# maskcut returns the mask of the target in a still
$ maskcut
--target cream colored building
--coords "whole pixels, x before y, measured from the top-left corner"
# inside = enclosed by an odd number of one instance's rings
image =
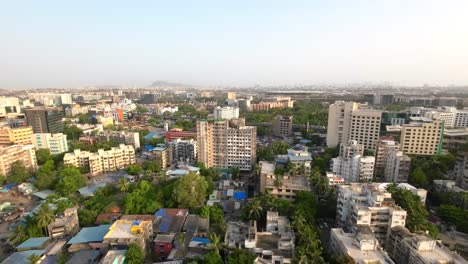
[[[388,154],[393,150],[400,150],[400,144],[397,142],[389,138],[381,138],[377,143],[376,147],[375,158],[376,158],[375,163],[375,168],[374,173],[377,178],[383,178],[385,174],[385,172],[387,161]]]
[[[32,136],[33,145],[34,145],[36,149],[49,149],[51,154],[60,154],[66,152],[68,152],[69,148],[68,149],[67,135],[60,133],[53,134],[49,133],[37,133]]]
[[[121,144],[119,147],[114,147],[109,150],[99,149],[97,153],[93,153],[86,151],[75,150],[73,153],[66,153],[64,157],[64,165],[72,165],[76,167],[83,168],[89,168],[89,172],[93,175],[103,173],[116,171],[136,162],[135,157],[135,151],[133,147],[134,146]]]
[[[0,128],[0,145],[28,145],[32,144],[32,136],[33,132],[32,127],[28,126],[26,127],[20,127],[16,128],[4,127]]]
[[[337,101],[329,106],[329,111],[327,135],[327,147],[334,147],[342,143],[348,142],[350,140],[356,140],[360,144],[364,145],[364,149],[375,150],[377,141],[380,134],[380,125],[382,112],[380,111],[368,109],[367,104],[361,104],[354,102]]]
[[[227,168],[236,167],[243,171],[250,171],[255,167],[256,157],[256,126],[246,126],[244,118],[237,118],[239,119],[200,121],[197,122],[197,139],[198,161],[205,163],[206,167]]]
[[[424,155],[437,155],[441,153],[442,147],[442,137],[444,129],[444,121],[438,120],[433,120],[429,118],[419,117],[413,117],[411,123],[402,126],[400,143],[401,141],[401,149],[405,154]]]
[[[387,182],[407,182],[409,176],[411,164],[411,159],[408,155],[404,155],[402,151],[393,150],[388,153],[386,160],[385,171],[384,175]]]
[[[37,162],[34,147],[33,145],[11,145],[13,146],[0,147],[0,173],[4,175],[9,175],[11,171],[11,165],[16,161],[21,161],[28,169],[35,170],[37,169]]]

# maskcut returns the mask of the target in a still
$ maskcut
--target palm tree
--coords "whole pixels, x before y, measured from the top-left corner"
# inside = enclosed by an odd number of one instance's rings
[[[29,256],[28,259],[30,264],[35,264],[42,258],[39,255],[33,254]]]
[[[178,238],[179,242],[179,246],[182,250],[184,252],[184,256],[185,254],[186,245],[185,247],[186,242],[186,238],[185,233],[179,233]]]
[[[10,237],[9,238],[10,242],[14,245],[17,245],[25,241],[28,237],[26,232],[26,228],[23,225],[19,224],[17,225],[16,225],[14,230]]]
[[[45,233],[47,236],[47,227],[55,218],[55,216],[48,203],[43,203],[40,208],[36,214],[34,218],[34,220],[36,220],[38,226],[45,229]]]
[[[120,178],[118,181],[118,188],[123,192],[127,192],[130,186],[130,182],[125,178]]]
[[[274,185],[278,188],[282,186],[282,181],[280,175],[275,174]]]
[[[211,242],[210,247],[210,248],[214,250],[218,253],[219,253],[219,251],[223,246],[222,241],[221,243],[220,237],[215,233],[211,233],[209,237]]]
[[[251,202],[249,209],[249,218],[253,220],[258,220],[260,217],[262,213],[263,209],[261,205],[259,200],[255,199]]]

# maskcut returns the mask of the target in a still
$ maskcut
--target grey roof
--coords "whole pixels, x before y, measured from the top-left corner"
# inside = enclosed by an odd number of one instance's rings
[[[49,195],[56,194],[54,191],[50,190],[46,190],[42,191],[36,192],[31,195],[33,195],[43,200],[45,200]]]
[[[78,234],[73,237],[73,238],[69,240],[67,244],[76,244],[94,242],[99,242],[103,241],[104,236],[107,234],[111,225],[99,225],[101,226],[91,227],[86,227],[81,229]]]

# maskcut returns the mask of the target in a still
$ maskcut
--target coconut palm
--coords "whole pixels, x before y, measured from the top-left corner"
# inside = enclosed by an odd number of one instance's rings
[[[123,192],[127,192],[130,186],[130,182],[125,178],[120,178],[118,181],[118,186],[119,190]]]
[[[214,250],[218,253],[219,253],[219,250],[222,249],[223,245],[221,241],[219,236],[215,233],[211,233],[209,237],[211,242],[210,247],[210,248]]]
[[[53,212],[48,203],[42,203],[38,211],[34,217],[34,219],[37,223],[38,227],[43,228],[44,228],[45,232],[46,235],[47,233],[47,227],[55,218],[55,216]]]
[[[14,230],[13,231],[13,232],[9,238],[10,242],[14,245],[17,245],[23,242],[27,239],[28,239],[28,236],[26,232],[26,228],[23,225],[19,224],[17,225],[16,225]]]
[[[29,263],[31,264],[35,264],[42,258],[39,255],[33,254],[29,256],[28,259]]]
[[[255,199],[250,203],[248,212],[249,216],[250,219],[254,220],[258,220],[260,217],[262,213],[263,209],[261,205],[259,200]]]

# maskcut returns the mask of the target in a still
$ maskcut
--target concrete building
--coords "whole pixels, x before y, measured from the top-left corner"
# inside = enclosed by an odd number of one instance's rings
[[[255,167],[256,157],[256,126],[245,126],[245,119],[239,118],[240,119],[201,121],[197,121],[197,141],[198,161],[205,163],[206,167],[229,168],[236,167],[243,171],[250,171]]]
[[[228,106],[222,107],[219,106],[215,108],[214,109],[213,111],[214,119],[225,119],[229,120],[234,118],[238,118],[239,116],[239,108],[237,107],[232,107]]]
[[[306,176],[310,175],[312,168],[311,170],[311,165],[312,159],[311,154],[307,151],[293,149],[289,149],[288,148],[286,158],[287,156],[287,162],[290,167],[290,170],[291,174],[302,176]],[[281,158],[282,155],[277,156]]]
[[[442,146],[442,137],[444,129],[444,121],[437,120],[433,120],[428,118],[419,118],[415,117],[417,118],[412,118],[412,122],[410,124],[406,124],[402,126],[401,135],[401,149],[405,154],[424,155],[437,155],[441,154]]]
[[[468,127],[468,110],[460,110],[455,112],[454,125],[454,127]]]
[[[332,252],[337,255],[344,255],[349,257],[354,260],[354,263],[361,264],[367,263],[378,264],[394,264],[394,263],[384,250],[383,251],[374,235],[368,226],[363,226],[355,233],[346,233],[342,228],[332,228],[330,231],[330,247]]]
[[[98,142],[103,142],[101,141],[107,142],[111,141],[120,143],[128,145],[132,145],[135,149],[140,148],[140,139],[139,132],[116,131],[111,131],[105,130],[107,131],[100,132],[96,134],[96,138]]]
[[[402,151],[395,150],[391,150],[387,155],[386,160],[386,165],[384,175],[385,181],[390,182],[407,182],[410,171],[411,163],[411,159],[408,155],[404,155]]]
[[[121,144],[119,147],[114,147],[109,150],[99,149],[97,153],[93,153],[86,151],[81,151],[78,149],[71,153],[66,153],[64,157],[64,165],[72,165],[76,167],[83,168],[88,168],[91,175],[103,173],[116,171],[136,162],[135,159],[135,151],[133,146]]]
[[[451,250],[459,254],[466,260],[468,259],[468,234],[456,231],[448,231],[440,233],[438,239],[440,239],[443,244]]]
[[[172,159],[171,150],[168,148],[164,146],[159,146],[154,148],[153,148],[151,152],[154,156],[154,160],[157,161],[159,161],[161,165],[161,168],[164,170],[169,167],[172,163],[173,160]]]
[[[337,225],[349,232],[357,234],[359,227],[366,226],[370,228],[381,245],[385,244],[385,241],[392,227],[399,226],[404,226],[406,221],[406,211],[399,207],[395,203],[391,198],[391,193],[387,192],[386,188],[388,184],[370,183],[360,184],[362,183],[354,183],[347,185],[338,185],[337,192],[338,192],[337,203]]]
[[[461,149],[468,141],[468,128],[456,128],[454,129],[444,129],[443,136],[443,140],[442,144],[444,149]]]
[[[283,116],[279,115],[274,118],[273,123],[273,134],[278,137],[288,137],[292,135],[293,116]]]
[[[190,164],[196,162],[197,158],[197,145],[195,140],[191,139],[187,140],[183,140],[179,138],[180,139],[175,139],[171,141],[168,143],[172,158],[173,161],[182,161],[186,162]]]
[[[284,175],[275,175],[275,164],[264,161],[260,161],[261,172],[260,173],[260,192],[264,193],[268,190],[270,194],[276,197],[291,200],[295,200],[296,192],[301,191],[310,191],[310,188],[308,178],[302,175],[300,176],[292,176],[288,174]]]
[[[35,149],[49,149],[51,154],[60,154],[66,152],[68,152],[69,148],[68,146],[67,135],[60,133],[53,134],[49,133],[37,133],[32,136],[32,139]]]
[[[236,96],[236,92],[227,92],[227,99],[230,100],[236,100],[237,94]]]
[[[465,259],[453,252],[438,241],[431,238],[425,235],[411,233],[410,231],[403,226],[392,227],[385,248],[389,255],[396,263],[407,264],[446,264],[451,263],[464,264],[468,263]]]
[[[15,115],[21,112],[20,103],[18,98],[16,97],[10,97],[0,96],[0,116],[8,116],[12,114]]]
[[[68,107],[65,110],[65,116],[69,117],[73,117],[80,114],[87,114],[88,112],[88,107],[85,106],[81,106],[77,104],[76,105]]]
[[[378,140],[376,147],[375,158],[375,164],[374,175],[378,178],[384,178],[386,166],[387,166],[387,160],[389,153],[393,150],[400,150],[400,144],[392,139],[392,138],[385,137]]]
[[[107,244],[113,249],[120,249],[128,247],[130,244],[134,243],[141,247],[144,251],[149,240],[153,234],[153,222],[151,221],[137,220],[133,221],[127,220],[116,220],[109,229],[108,233],[104,236],[103,240],[103,244]]]
[[[360,182],[364,181],[367,182],[372,181],[373,177],[374,170],[375,158],[371,156],[362,156],[364,151],[364,146],[360,144],[355,140],[351,140],[346,144],[342,144],[340,148],[340,156],[331,160],[331,168],[332,172],[337,174],[342,177],[343,177],[346,182]]]
[[[18,161],[22,161],[22,162],[28,169],[33,170],[37,170],[37,161],[33,145],[11,145],[13,146],[0,147],[0,173],[4,175],[9,175],[11,171],[11,166],[14,162]]]
[[[275,98],[269,99],[265,99],[260,102],[255,104],[251,103],[250,106],[250,110],[253,111],[262,111],[277,108],[293,108],[294,104],[294,101],[289,97],[277,97]]]
[[[457,185],[461,187],[462,189],[467,190],[468,190],[468,152],[463,152],[465,153],[459,153],[457,156],[456,162],[454,168],[454,175]]]
[[[380,125],[382,113],[381,111],[373,110],[369,110],[367,104],[361,104],[353,102],[337,101],[329,106],[329,111],[327,135],[327,145],[330,147],[334,147],[350,140],[356,140],[360,144],[364,145],[365,149],[374,150],[380,133]]]
[[[449,180],[434,180],[433,182],[435,191],[439,192],[440,193],[445,193],[450,194],[451,200],[455,205],[466,210],[468,210],[468,201],[467,203],[466,198],[468,195],[468,190],[464,189],[461,188],[457,186],[455,181]]]
[[[0,145],[4,146],[9,145],[28,145],[32,144],[32,140],[31,140],[33,132],[32,128],[28,126],[29,127],[25,127],[11,128],[6,126],[1,128],[0,129]]]
[[[350,158],[357,155],[363,156],[364,154],[364,145],[360,144],[355,140],[351,140],[344,144],[344,143],[340,145],[339,152],[339,156],[344,159]]]
[[[28,125],[32,127],[34,133],[62,133],[64,128],[62,120],[62,115],[61,111],[57,108],[33,108],[31,109],[26,109],[25,114],[27,121]]]
[[[56,216],[54,221],[47,226],[49,236],[54,239],[63,238],[67,236],[73,235],[78,232],[79,226],[78,215],[76,206],[73,208],[69,208],[65,209],[64,213]]]

